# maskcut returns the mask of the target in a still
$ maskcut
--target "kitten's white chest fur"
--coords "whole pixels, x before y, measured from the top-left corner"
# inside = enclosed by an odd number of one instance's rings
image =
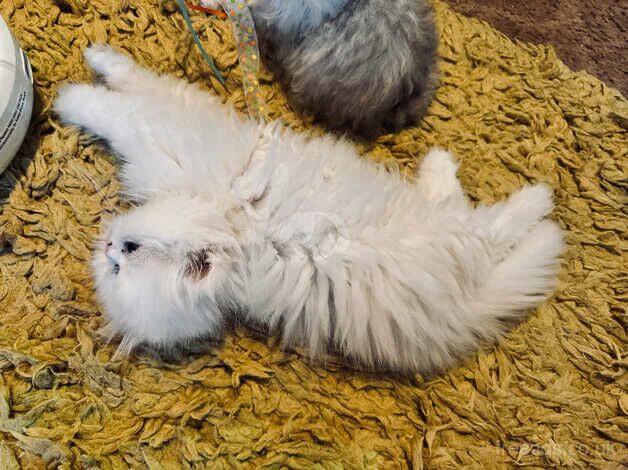
[[[416,181],[409,183],[360,157],[350,143],[328,137],[306,138],[277,125],[263,126],[242,119],[215,98],[191,85],[141,69],[128,58],[103,46],[93,46],[85,52],[88,62],[105,80],[108,86],[72,85],[61,89],[55,107],[62,119],[108,140],[121,158],[121,176],[126,192],[139,206],[109,222],[95,251],[93,265],[97,292],[112,331],[124,337],[121,348],[127,350],[144,341],[164,348],[199,337],[219,335],[225,316],[236,313],[251,321],[280,331],[285,343],[303,345],[314,358],[332,349],[365,366],[429,373],[445,369],[485,341],[492,342],[553,290],[563,239],[556,224],[544,219],[553,208],[551,191],[543,185],[529,186],[494,206],[471,207],[456,177],[457,164],[450,153],[435,148],[422,160]]]

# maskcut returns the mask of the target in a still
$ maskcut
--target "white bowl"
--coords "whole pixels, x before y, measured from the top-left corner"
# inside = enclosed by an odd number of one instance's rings
[[[6,169],[17,152],[25,136],[31,117],[33,101],[33,85],[31,68],[28,59],[13,37],[5,21],[0,16],[0,173]]]

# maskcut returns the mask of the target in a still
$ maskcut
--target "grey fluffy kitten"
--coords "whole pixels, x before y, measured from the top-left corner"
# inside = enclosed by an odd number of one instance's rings
[[[365,137],[372,137],[384,131],[395,131],[417,122],[425,113],[434,95],[437,84],[437,36],[432,8],[426,0],[249,0],[249,5],[255,24],[262,55],[268,68],[272,71],[297,109],[310,113],[330,127],[336,129],[347,129]]]

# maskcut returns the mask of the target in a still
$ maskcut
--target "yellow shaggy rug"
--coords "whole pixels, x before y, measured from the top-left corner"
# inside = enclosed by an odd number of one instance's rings
[[[94,333],[103,321],[91,293],[88,265],[91,242],[103,213],[120,210],[114,158],[103,148],[69,128],[62,128],[49,109],[61,82],[90,80],[81,52],[90,42],[106,42],[123,49],[147,67],[200,81],[244,111],[239,72],[228,23],[199,13],[192,14],[194,26],[228,79],[225,90],[210,76],[173,0],[1,0],[0,10],[33,63],[37,97],[31,133],[19,156],[0,180],[0,469],[82,468],[86,469],[315,468],[549,468],[618,468],[627,463],[628,411],[626,341],[628,279],[626,257],[628,162],[628,104],[621,95],[587,74],[568,70],[549,47],[514,43],[484,23],[457,15],[438,2],[437,6],[442,42],[442,88],[422,126],[384,137],[363,149],[367,157],[413,169],[431,144],[450,148],[462,161],[460,175],[466,191],[476,200],[494,202],[530,181],[544,181],[556,190],[556,218],[567,233],[568,248],[556,294],[498,346],[484,350],[450,373],[429,381],[362,374],[338,365],[315,368],[297,352],[280,352],[276,338],[259,337],[244,328],[228,335],[221,346],[178,363],[162,363],[142,352],[125,361],[110,361],[115,345],[105,346]],[[290,112],[277,86],[264,74],[263,91],[274,116],[307,133],[312,128]]]

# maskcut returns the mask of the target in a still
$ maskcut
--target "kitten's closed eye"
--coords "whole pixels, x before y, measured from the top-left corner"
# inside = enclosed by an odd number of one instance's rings
[[[141,246],[137,243],[132,241],[125,241],[123,244],[122,249],[122,253],[129,254],[134,252]]]

